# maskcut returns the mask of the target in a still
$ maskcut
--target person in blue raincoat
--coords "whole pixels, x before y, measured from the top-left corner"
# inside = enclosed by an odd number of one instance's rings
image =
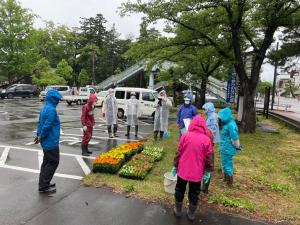
[[[234,172],[233,159],[237,152],[241,148],[239,140],[238,129],[237,125],[232,115],[230,108],[226,108],[221,110],[218,114],[222,122],[222,129],[220,143],[220,149],[221,155],[222,167],[224,174],[224,180],[230,188],[231,185],[232,187],[233,181],[233,176]]]
[[[188,93],[184,98],[184,104],[180,106],[177,117],[177,123],[179,130],[179,139],[186,131],[184,121],[184,119],[188,119],[192,120],[197,114],[197,108],[193,105],[192,104],[192,99],[193,97],[191,93]]]
[[[59,102],[62,98],[62,95],[58,91],[54,90],[49,90],[46,96],[45,103],[40,113],[39,118],[37,130],[37,136],[35,139],[35,144],[41,143],[44,155],[43,158],[43,162],[41,166],[39,181],[39,193],[51,193],[56,192],[55,183],[52,184],[50,183],[57,168],[59,163],[59,152],[60,128],[60,121],[57,113],[56,108]]]
[[[214,140],[214,144],[218,144],[220,141],[220,137],[219,128],[218,119],[215,113],[215,108],[213,103],[209,102],[207,103],[205,103],[202,108],[206,111],[207,115],[206,124],[207,126],[211,131],[213,135]]]
[[[206,111],[207,116],[206,123],[207,126],[211,132],[213,137],[213,147],[216,143],[217,145],[220,141],[220,136],[218,120],[217,116],[215,113],[215,108],[213,103],[209,102],[207,103],[205,103],[202,108]],[[205,178],[206,178],[203,183],[203,187],[202,191],[205,193],[208,193],[209,186],[211,178],[211,174],[208,172],[207,171],[204,177]],[[214,150],[212,154],[212,160],[214,166]]]

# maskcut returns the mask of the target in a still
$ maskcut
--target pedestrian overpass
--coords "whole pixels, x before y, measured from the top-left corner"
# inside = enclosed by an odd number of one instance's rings
[[[114,75],[101,82],[98,86],[102,89],[106,89],[121,85],[125,82],[137,76],[137,75],[147,71],[146,61],[140,61],[122,72],[120,74]],[[226,82],[223,82],[213,77],[209,77],[207,87],[207,92],[212,95],[221,99],[226,100],[227,84]],[[155,65],[152,69],[149,78],[149,88],[152,89],[157,90],[163,87],[168,85],[168,81],[162,81],[154,85],[154,78],[156,74],[160,71],[167,70],[176,65],[171,62],[167,61],[159,65]],[[192,84],[192,86],[201,89],[201,84]],[[180,80],[181,83],[187,84],[184,80]]]

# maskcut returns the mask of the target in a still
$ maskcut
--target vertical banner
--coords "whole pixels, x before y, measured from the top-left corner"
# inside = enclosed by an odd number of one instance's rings
[[[226,102],[229,104],[235,103],[235,97],[237,81],[237,74],[233,66],[232,66],[230,70],[229,71],[229,79],[227,83],[227,89]]]

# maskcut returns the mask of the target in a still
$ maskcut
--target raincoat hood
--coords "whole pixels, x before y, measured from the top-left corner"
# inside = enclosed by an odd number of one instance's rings
[[[223,109],[218,113],[219,117],[220,118],[222,122],[226,124],[232,120],[233,120],[232,114],[230,108],[226,108],[224,109]]]
[[[45,98],[46,103],[51,104],[55,106],[57,106],[59,102],[62,98],[62,95],[56,90],[52,90],[54,89],[50,90],[47,92],[46,99]]]
[[[190,100],[192,102],[193,97],[191,93],[189,93],[184,96],[184,100]]]
[[[167,97],[166,93],[167,92],[163,90],[159,92],[158,98],[163,98]]]
[[[214,113],[215,112],[215,108],[213,103],[209,102],[207,103],[205,103],[202,108],[208,113]]]
[[[95,94],[91,94],[88,100],[88,105],[91,106],[97,101],[97,96]]]
[[[189,126],[188,131],[190,132],[194,132],[201,133],[207,135],[208,135],[208,131],[206,126],[206,122],[205,118],[201,115],[197,115],[191,122],[191,124]]]

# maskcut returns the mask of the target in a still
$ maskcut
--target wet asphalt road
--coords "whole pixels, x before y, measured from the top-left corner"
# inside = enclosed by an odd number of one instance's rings
[[[40,147],[31,143],[35,135],[36,123],[42,103],[37,100],[29,99],[14,99],[12,100],[0,100],[0,187],[0,225],[110,225],[139,224],[150,225],[159,224],[163,225],[176,224],[189,224],[185,218],[179,220],[175,219],[170,209],[154,204],[147,204],[140,200],[128,198],[122,195],[112,193],[108,190],[80,187],[80,179],[88,173],[93,157],[111,148],[127,141],[124,135],[126,129],[124,122],[120,121],[119,138],[111,140],[107,138],[104,121],[98,116],[95,129],[93,143],[90,148],[94,152],[90,158],[81,158],[80,140],[82,132],[80,122],[81,106],[68,106],[63,102],[59,105],[58,110],[62,125],[61,146],[61,161],[54,181],[57,185],[57,193],[50,197],[38,194],[37,189],[39,167],[42,158]],[[215,225],[227,225],[231,224],[248,225],[261,225],[262,223],[247,220],[226,215],[221,215],[211,212],[201,215],[202,222],[198,220],[192,224]],[[144,119],[140,124],[141,135],[145,136],[152,132],[151,120]],[[100,115],[100,109],[96,109],[96,115]]]

